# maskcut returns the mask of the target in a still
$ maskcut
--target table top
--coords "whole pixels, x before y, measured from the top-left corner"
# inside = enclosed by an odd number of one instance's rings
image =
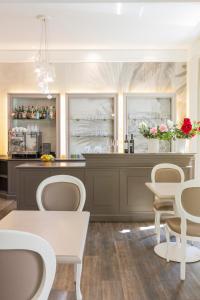
[[[163,198],[174,199],[175,197],[176,192],[178,187],[179,187],[181,183],[158,183],[146,182],[145,184],[157,197],[161,199]]]
[[[90,212],[79,212],[35,211],[13,211],[10,213],[0,221],[0,229],[7,229],[24,231],[32,233],[40,236],[45,239],[50,243],[53,248],[58,261],[60,262],[73,263],[80,263],[82,260],[86,238],[89,221]]]

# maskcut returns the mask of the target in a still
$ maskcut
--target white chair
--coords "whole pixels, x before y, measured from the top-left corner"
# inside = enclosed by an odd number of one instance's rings
[[[54,252],[52,248],[47,241],[36,235],[25,232],[10,230],[0,230],[0,299],[5,300],[47,300],[49,296],[54,280],[56,269],[56,260]]]
[[[175,198],[176,207],[177,213],[180,217],[174,217],[166,220],[166,225],[165,229],[166,231],[167,245],[169,245],[170,239],[170,232],[182,241],[180,245],[181,249],[181,261],[180,276],[181,280],[185,280],[186,256],[186,248],[188,240],[192,241],[200,241],[200,179],[197,180],[191,180],[183,183],[177,191]],[[169,261],[169,253],[167,248],[167,261]]]
[[[159,182],[166,182],[170,183],[175,182],[184,182],[185,177],[182,168],[176,165],[168,163],[163,163],[155,166],[152,170],[151,175],[151,179],[152,183]],[[160,220],[162,215],[173,215],[174,213],[173,201],[169,199],[160,199],[156,196],[153,203],[153,207],[155,214],[155,229],[157,237],[157,242],[159,245],[160,241]]]
[[[85,187],[81,180],[75,177],[68,175],[56,175],[47,178],[40,183],[37,189],[36,193],[36,197],[37,203],[39,210],[43,211],[47,210],[62,211],[82,211],[85,203],[86,195]]]

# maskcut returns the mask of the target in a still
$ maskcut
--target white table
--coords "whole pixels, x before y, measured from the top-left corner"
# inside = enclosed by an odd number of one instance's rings
[[[74,264],[75,274],[75,280],[77,300],[81,300],[82,298],[80,287],[82,267],[82,262],[86,238],[89,221],[90,212],[78,212],[36,211],[13,211],[0,221],[0,229],[9,229],[29,232],[40,236],[49,242],[53,248],[58,262]]]
[[[154,183],[148,182],[144,184],[159,198],[162,199],[170,199],[175,200],[175,196],[177,188],[179,187],[180,183]],[[170,242],[168,250],[169,252],[169,257],[170,261],[174,261],[179,262],[181,261],[181,254],[180,243]],[[187,244],[186,253],[186,262],[188,263],[195,262],[200,260],[200,249],[194,246],[188,245]],[[167,244],[166,242],[156,245],[154,248],[155,253],[159,256],[166,259]],[[174,206],[175,208],[175,204],[174,202]]]

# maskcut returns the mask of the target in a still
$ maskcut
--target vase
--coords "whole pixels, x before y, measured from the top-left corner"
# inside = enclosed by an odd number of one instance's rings
[[[159,140],[157,139],[148,139],[148,153],[158,153],[159,151]]]
[[[179,153],[184,153],[186,152],[187,140],[188,139],[176,139],[175,144],[175,151]]]

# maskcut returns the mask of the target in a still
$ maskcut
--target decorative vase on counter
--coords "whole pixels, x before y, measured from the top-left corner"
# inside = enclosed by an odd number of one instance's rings
[[[159,151],[159,139],[149,139],[147,140],[148,146],[148,153],[158,153]]]
[[[181,139],[176,139],[175,144],[175,151],[179,153],[186,153],[187,141],[187,139],[181,138],[183,139],[179,138]]]

